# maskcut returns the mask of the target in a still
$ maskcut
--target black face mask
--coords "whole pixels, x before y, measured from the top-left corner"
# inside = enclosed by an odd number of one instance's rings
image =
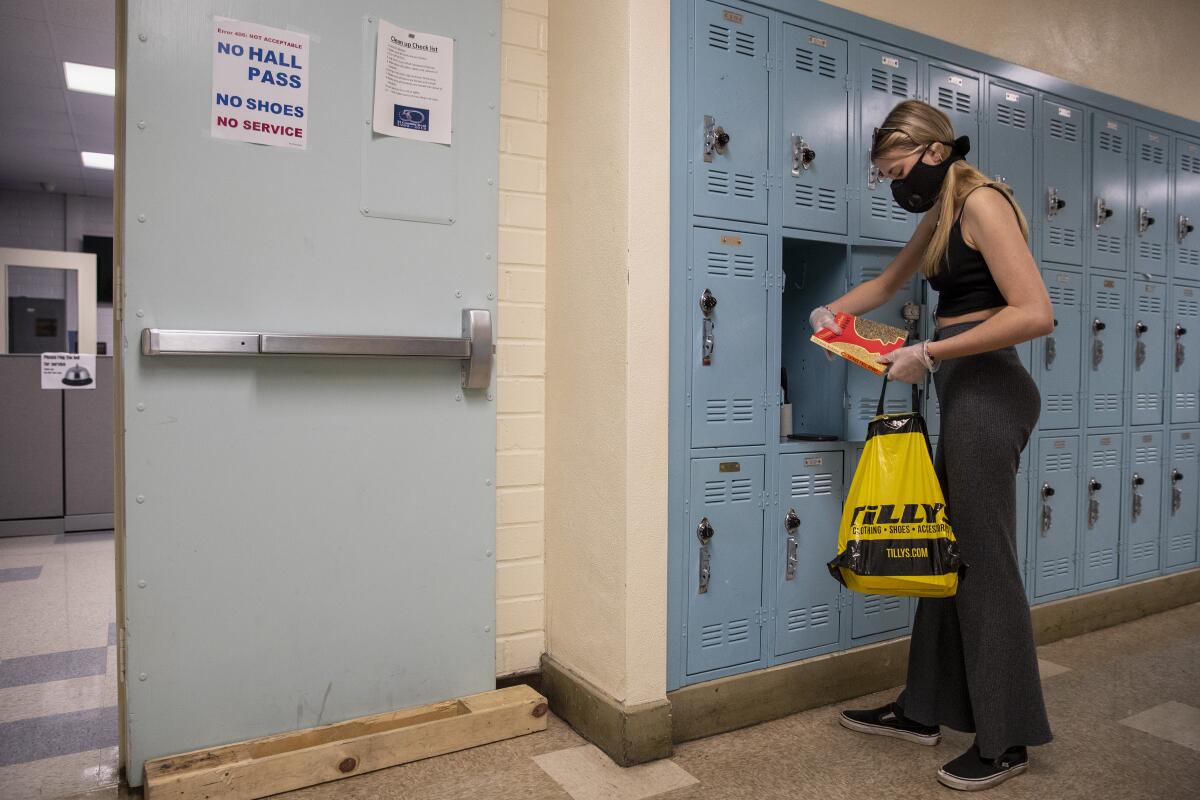
[[[911,213],[919,213],[929,210],[936,202],[943,182],[951,164],[963,158],[970,150],[969,136],[962,136],[955,140],[950,154],[938,165],[930,165],[923,162],[924,150],[906,177],[891,182],[891,190],[896,203],[905,210]]]

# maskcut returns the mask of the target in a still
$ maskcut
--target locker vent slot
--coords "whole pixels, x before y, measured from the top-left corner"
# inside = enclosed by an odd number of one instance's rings
[[[1097,251],[1101,253],[1106,253],[1119,256],[1122,252],[1122,236],[1111,236],[1103,234],[1097,234],[1096,239]]]
[[[1189,172],[1195,174],[1200,174],[1200,157],[1192,156],[1186,153],[1182,153],[1180,159],[1180,167],[1182,171]]]
[[[748,502],[753,500],[751,479],[745,478],[732,480],[730,499],[732,503],[743,502]]]
[[[708,648],[720,645],[724,639],[724,627],[723,623],[704,625],[701,632],[701,648]]]
[[[1078,132],[1076,124],[1072,122],[1065,122],[1059,118],[1055,117],[1050,119],[1050,136],[1067,142],[1078,142]]]
[[[1067,286],[1054,285],[1047,287],[1051,302],[1057,305],[1068,306],[1075,306],[1078,302],[1078,296],[1075,288]]]
[[[811,73],[815,71],[815,60],[814,53],[803,48],[796,47],[795,65],[796,69]]]
[[[736,423],[740,422],[747,423],[753,421],[754,413],[754,403],[753,399],[745,398],[735,398],[733,401],[733,413],[732,420]]]
[[[902,97],[908,97],[908,78],[904,75],[888,72],[879,68],[871,68],[871,87],[876,90]]]
[[[1135,410],[1139,411],[1154,412],[1159,410],[1159,393],[1144,393],[1140,392],[1135,394]]]
[[[871,87],[876,90],[884,92],[888,92],[890,83],[889,78],[889,73],[883,70],[876,68],[872,68],[871,73]]]
[[[756,196],[756,182],[754,176],[738,173],[734,173],[734,195],[741,198],[752,199]]]
[[[797,206],[807,208],[815,208],[824,212],[837,212],[838,207],[836,190],[823,187],[813,187],[798,183],[795,186],[794,201]]]
[[[714,23],[709,23],[709,36],[708,41],[710,46],[722,50],[728,51],[730,48],[730,29],[726,27],[718,25]]]
[[[893,73],[891,77],[892,79],[891,94],[902,97],[908,97],[909,92],[908,85],[908,80],[906,76]]]
[[[1119,395],[1112,393],[1098,393],[1093,396],[1092,410],[1098,412],[1115,412],[1119,410]]]
[[[937,103],[939,107],[960,113],[967,114],[971,113],[972,109],[971,96],[965,93],[952,90],[947,87],[938,87],[938,99]]]
[[[1147,464],[1158,463],[1160,458],[1158,446],[1150,445],[1135,448],[1134,464]]]
[[[1141,160],[1146,162],[1160,165],[1165,163],[1165,149],[1160,145],[1143,142],[1141,145],[1139,156]]]
[[[708,251],[706,264],[707,268],[707,274],[719,277],[729,277],[731,257],[729,253],[717,251]]]
[[[709,424],[721,424],[731,422],[752,422],[754,414],[754,403],[753,399],[736,398],[731,401],[723,398],[710,398],[706,400],[705,419]]]
[[[837,79],[839,75],[837,58],[824,54],[820,54],[818,58],[818,71],[819,75],[826,78]]]
[[[706,625],[701,628],[701,648],[707,648],[717,647],[726,644],[733,644],[747,640],[749,628],[749,619],[741,619],[729,622],[727,627],[722,623],[714,623]]]
[[[1183,298],[1177,298],[1176,313],[1179,316],[1195,316],[1200,315],[1200,301]]]
[[[906,220],[906,212],[897,205],[891,197],[871,196],[871,202],[870,213],[873,218],[901,222]]]
[[[751,57],[755,56],[756,52],[756,35],[745,31],[739,30],[735,33],[735,51],[739,54]]]
[[[1184,535],[1173,536],[1170,538],[1169,549],[1172,553],[1191,550],[1193,543],[1193,535],[1189,534],[1182,534]]]
[[[706,505],[716,504],[720,504],[725,502],[727,498],[727,491],[728,485],[727,481],[717,480],[719,481],[706,481],[704,485],[704,501]]]
[[[1027,128],[1027,116],[1025,111],[1019,107],[1014,106],[1010,106],[1004,103],[999,103],[996,107],[996,119],[1001,124],[1008,125],[1015,128],[1023,129]]]
[[[733,269],[734,277],[739,278],[748,278],[753,279],[756,273],[755,266],[755,256],[744,253],[736,253],[733,257],[734,268]]]
[[[1105,549],[1091,552],[1088,556],[1088,569],[1095,570],[1104,568],[1113,565],[1116,559],[1115,550],[1110,547]]]
[[[1077,239],[1075,230],[1056,226],[1049,226],[1049,239],[1051,245],[1068,248],[1073,248],[1077,246]]]
[[[719,251],[707,251],[707,274],[718,277],[729,277],[731,263],[733,278],[754,278],[756,273],[755,268],[755,257],[749,254],[741,253],[732,254]]]
[[[1191,443],[1176,444],[1173,450],[1173,458],[1176,462],[1183,461],[1188,461],[1195,460],[1197,456],[1197,446]]]
[[[1100,149],[1116,154],[1123,154],[1123,149],[1124,137],[1109,130],[1105,129],[1100,131],[1098,145]]]
[[[1198,408],[1198,395],[1194,392],[1176,392],[1174,407],[1176,411],[1190,411]]]
[[[1053,472],[1074,471],[1074,458],[1072,453],[1068,452],[1053,452],[1045,455],[1043,462],[1043,470],[1046,472]]]
[[[1072,414],[1076,411],[1075,394],[1046,394],[1045,399],[1046,409],[1047,413]]]
[[[877,405],[877,398],[873,399],[869,398],[862,398],[860,401],[859,419],[868,422],[874,417]],[[901,399],[893,399],[889,398],[885,400],[885,413],[893,414],[904,413],[909,410],[909,401]]]
[[[1120,293],[1108,291],[1097,291],[1095,294],[1095,309],[1122,310],[1122,298]]]
[[[816,54],[804,48],[796,47],[795,67],[799,70],[811,73],[816,73],[821,77],[834,79],[838,78],[837,59],[824,53]]]
[[[789,632],[794,632],[810,628],[815,628],[827,625],[830,621],[829,606],[824,604],[814,606],[810,609],[796,609],[789,612],[787,619],[787,627]]]
[[[1070,574],[1070,561],[1069,556],[1057,559],[1049,559],[1042,562],[1041,575],[1042,579],[1052,579]]]
[[[1131,556],[1131,560],[1152,559],[1157,560],[1157,544],[1154,540],[1132,544],[1130,550]]]
[[[814,496],[831,496],[833,484],[832,474],[828,473],[823,473],[815,476],[813,491]]]
[[[1187,266],[1200,267],[1200,250],[1196,249],[1181,247],[1178,252],[1179,263]]]
[[[866,616],[891,612],[897,610],[900,606],[901,598],[897,596],[884,596],[871,594],[864,597],[864,606],[863,611]]]
[[[728,643],[732,644],[744,641],[748,638],[749,624],[748,619],[744,619],[730,622],[728,628]]]
[[[1139,242],[1138,254],[1140,258],[1156,261],[1161,261],[1163,258],[1163,244],[1145,241]]]
[[[1137,302],[1137,311],[1145,313],[1161,313],[1163,310],[1163,300],[1159,297],[1155,296],[1139,295]]]
[[[1092,469],[1114,468],[1119,465],[1118,452],[1114,449],[1093,451],[1091,462]]]
[[[729,173],[723,170],[709,169],[707,172],[707,181],[706,188],[709,193],[724,195],[730,194],[730,180]]]
[[[707,191],[713,194],[723,195],[727,196],[731,193],[737,197],[753,199],[756,195],[756,182],[754,176],[738,173],[732,173],[732,186],[729,172],[710,168],[707,172]]]
[[[808,475],[793,475],[791,481],[791,497],[796,498],[810,496],[812,492],[812,478]]]

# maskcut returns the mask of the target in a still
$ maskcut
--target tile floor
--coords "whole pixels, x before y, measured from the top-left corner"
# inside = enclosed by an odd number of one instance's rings
[[[947,731],[941,745],[931,748],[846,731],[836,724],[837,707],[830,706],[676,747],[673,758],[623,771],[553,715],[545,732],[281,795],[288,800],[394,798],[398,800],[648,800],[712,800],[948,798],[955,794],[934,781],[935,770],[970,745],[971,736]],[[115,649],[111,535],[0,539],[0,800],[67,797],[89,800],[141,797],[140,791],[117,788]],[[988,798],[1187,799],[1200,797],[1200,603],[1039,648],[1044,691],[1056,740],[1032,751],[1030,772],[988,792]],[[896,694],[893,689],[854,701],[855,706],[881,705]]]

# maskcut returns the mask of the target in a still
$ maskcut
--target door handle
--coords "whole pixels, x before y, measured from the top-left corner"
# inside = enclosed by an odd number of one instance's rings
[[[1089,491],[1089,502],[1087,526],[1089,530],[1093,529],[1100,516],[1100,506],[1099,501],[1095,496],[1101,489],[1101,483],[1093,478],[1089,482],[1088,493]]]
[[[455,359],[462,362],[462,387],[468,389],[486,389],[490,384],[494,353],[491,313],[484,309],[462,309],[462,337],[355,336],[222,331],[182,330],[146,328],[141,331],[141,347],[143,356],[230,355],[336,356],[347,357],[405,357]]]
[[[794,508],[790,508],[785,518],[785,528],[787,532],[787,542],[785,580],[790,581],[795,579],[798,560],[798,539],[797,534],[802,522]]]
[[[1183,475],[1180,471],[1172,469],[1172,491],[1171,514],[1173,516],[1178,512],[1182,504],[1182,492],[1178,485],[1179,481],[1183,479]]]
[[[699,573],[698,594],[705,594],[708,590],[711,574],[711,558],[710,543],[715,534],[715,530],[708,518],[704,516],[697,527],[696,535],[701,545],[699,555]]]

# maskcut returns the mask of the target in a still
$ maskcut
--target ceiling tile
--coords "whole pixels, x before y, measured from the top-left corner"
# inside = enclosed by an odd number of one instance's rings
[[[54,53],[60,60],[111,68],[115,66],[115,36],[112,32],[97,31],[61,25],[52,25]]]
[[[0,84],[0,108],[4,108],[6,116],[12,112],[26,111],[65,113],[67,109],[66,101],[63,90],[22,86],[14,84]]]
[[[22,142],[35,140],[44,147],[51,149],[67,150],[75,152],[78,148],[75,136],[70,133],[39,131],[27,129],[14,128],[7,126],[0,128],[0,148],[15,142]]]
[[[0,17],[8,17],[44,21],[46,17],[44,3],[40,0],[0,0]]]
[[[87,194],[103,197],[112,197],[114,193],[113,180],[101,181],[89,179],[85,179],[87,190]]]
[[[6,128],[66,133],[73,133],[68,115],[64,112],[52,112],[25,110],[6,110],[3,120]]]
[[[83,116],[98,117],[106,121],[106,126],[111,128],[113,123],[114,109],[114,98],[102,95],[91,94],[72,91],[66,91],[65,95],[70,112],[77,120]]]
[[[0,53],[0,82],[7,84],[11,83],[50,88],[65,89],[65,81],[62,63],[53,58],[29,55],[18,56]]]
[[[111,33],[115,32],[115,2],[111,0],[46,0],[46,17],[52,24],[65,25]]]
[[[28,20],[8,18],[0,27],[0,52],[6,53],[6,58],[15,55],[33,55],[43,57],[53,57],[49,29],[46,23]]]

